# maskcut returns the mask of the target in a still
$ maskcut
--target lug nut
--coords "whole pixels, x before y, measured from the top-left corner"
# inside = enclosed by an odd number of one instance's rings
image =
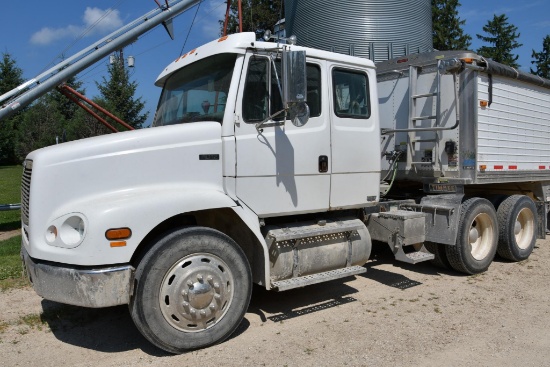
[[[197,275],[197,280],[200,282],[204,281],[203,280],[203,276],[200,274]]]

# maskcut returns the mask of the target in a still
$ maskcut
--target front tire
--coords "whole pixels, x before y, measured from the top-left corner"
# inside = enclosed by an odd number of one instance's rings
[[[456,270],[468,274],[476,274],[486,271],[492,262],[497,251],[498,233],[497,219],[496,212],[492,204],[488,200],[480,198],[471,198],[462,203],[457,238],[455,246],[447,246],[446,251],[447,257],[451,266]]]
[[[242,320],[249,304],[252,286],[250,266],[245,255],[239,246],[230,238],[222,233],[212,229],[201,227],[188,227],[171,232],[157,242],[144,257],[136,269],[134,294],[130,304],[131,315],[139,331],[152,343],[163,350],[173,353],[182,353],[186,351],[209,346],[223,341],[233,333]]]
[[[499,241],[497,250],[499,255],[504,258],[513,261],[519,261],[527,259],[532,252],[536,242],[536,208],[534,203],[529,197],[522,195],[512,195],[503,201],[499,207],[497,213],[499,228]]]

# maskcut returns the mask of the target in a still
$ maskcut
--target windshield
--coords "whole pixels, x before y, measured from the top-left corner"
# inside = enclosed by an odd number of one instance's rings
[[[232,75],[237,54],[219,54],[199,61],[189,65],[177,71],[166,80],[152,126],[160,126],[200,121],[213,121],[222,122]]]

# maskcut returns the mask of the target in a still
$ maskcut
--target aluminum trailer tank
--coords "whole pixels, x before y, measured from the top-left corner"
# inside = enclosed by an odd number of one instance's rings
[[[431,0],[348,0],[338,1],[316,0],[285,0],[285,6],[286,36],[296,35],[299,45],[368,58],[377,62],[412,53],[428,52],[433,50],[432,33]]]
[[[527,186],[538,184],[542,191],[547,191],[550,180],[550,81],[483,58],[475,53],[463,51],[444,51],[402,57],[377,64],[377,70],[381,134],[382,176],[391,177],[394,169],[397,184],[408,181],[424,183],[423,190],[429,193],[453,192],[459,186],[508,184],[512,183],[529,191],[538,191]],[[448,60],[456,60],[454,73],[442,73],[442,66],[449,65]],[[549,194],[540,192],[540,196],[546,198]]]

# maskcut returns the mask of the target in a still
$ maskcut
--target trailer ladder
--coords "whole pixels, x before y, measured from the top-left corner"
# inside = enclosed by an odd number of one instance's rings
[[[439,60],[436,75],[436,88],[434,92],[418,93],[418,76],[422,71],[422,66],[409,65],[409,106],[408,129],[408,147],[409,151],[407,155],[407,169],[409,169],[414,165],[421,165],[429,164],[442,169],[439,157],[439,142],[440,138],[438,128],[440,123],[441,103],[441,75],[439,65]],[[434,142],[434,149],[431,161],[413,161],[414,153],[416,150],[416,143]],[[417,101],[426,98],[434,98],[435,110],[435,115],[419,115],[417,111]],[[431,131],[436,135],[432,138],[428,139],[419,138],[416,133],[420,131]],[[416,127],[417,121],[424,121],[429,120],[434,122],[428,127]],[[434,109],[432,104],[432,106],[432,112]]]

